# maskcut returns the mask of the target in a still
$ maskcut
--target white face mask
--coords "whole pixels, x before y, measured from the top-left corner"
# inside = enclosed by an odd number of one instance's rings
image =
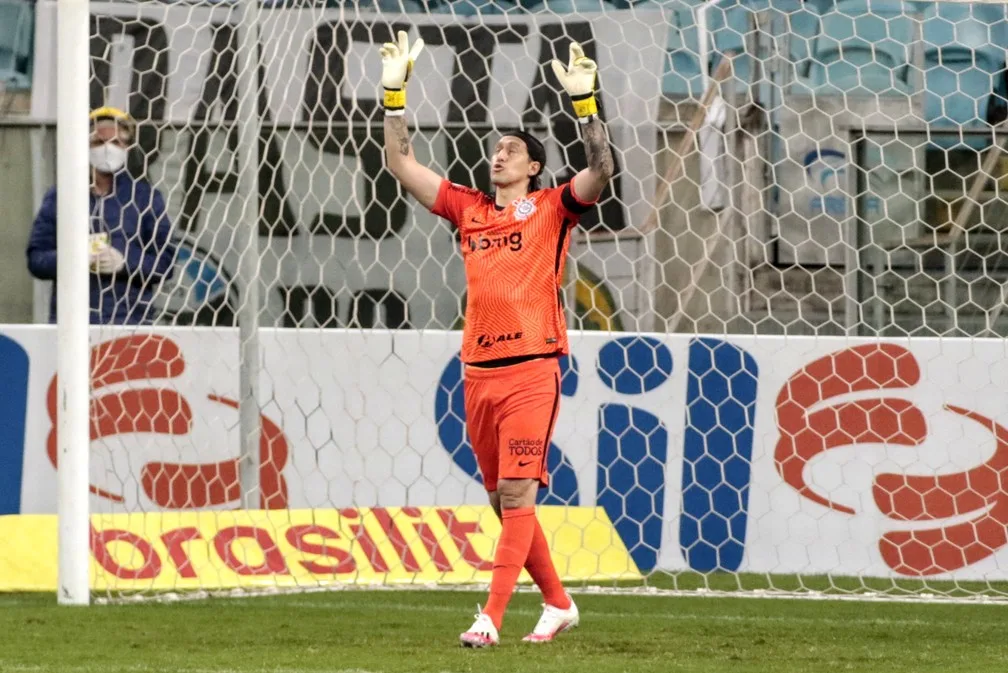
[[[100,146],[90,148],[89,155],[90,164],[95,169],[102,173],[113,174],[119,171],[125,166],[127,157],[127,150],[111,142],[107,142]]]

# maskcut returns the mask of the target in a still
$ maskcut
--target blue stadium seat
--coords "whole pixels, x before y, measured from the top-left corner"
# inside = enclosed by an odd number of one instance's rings
[[[1006,17],[1003,4],[975,4],[971,5],[941,2],[942,3],[927,3],[922,9],[924,24],[924,39],[928,44],[938,47],[954,43],[964,44],[978,48],[992,44],[996,31],[1003,31]]]
[[[714,37],[714,42],[718,45],[719,49],[740,51],[744,49],[745,37],[749,30],[749,12],[741,2],[733,4],[723,2],[708,9],[708,29]]]
[[[662,84],[662,90],[665,95],[698,97],[703,95],[703,79],[700,67],[698,34],[695,19],[696,2],[687,2],[680,0],[673,0],[659,3],[664,7],[670,19]]]
[[[924,59],[925,103],[925,117],[928,123],[941,127],[987,127],[987,118],[992,92],[1004,96],[1005,47],[1008,43],[1008,34],[1003,7],[996,5],[958,5],[939,3],[925,8],[923,34],[925,45]],[[936,137],[933,142],[942,148],[958,144],[958,139]],[[987,145],[987,140],[981,137],[967,137],[965,143],[978,148]]]
[[[613,7],[603,0],[545,0],[531,11],[545,12],[560,15],[576,13],[611,11]]]
[[[457,0],[439,3],[435,6],[430,8],[431,13],[440,14],[454,14],[460,16],[475,16],[480,13],[485,14],[498,14],[491,0]]]
[[[712,73],[726,53],[730,51],[736,54],[734,61],[735,77],[743,83],[748,83],[751,77],[751,62],[746,52],[745,37],[749,30],[749,18],[752,11],[749,0],[723,0],[715,6],[708,0],[606,0],[615,8],[659,6],[666,11],[670,21],[663,78],[663,92],[672,96],[701,96],[703,92],[703,78],[700,66],[699,41],[696,12],[706,3],[712,5],[707,13],[708,28],[711,38],[708,43],[709,66]]]
[[[34,7],[26,0],[0,0],[0,81],[9,89],[31,89]]]
[[[708,10],[708,29],[713,37],[712,56],[710,63],[711,72],[715,71],[727,52],[735,52],[733,63],[736,86],[750,84],[752,75],[751,58],[747,53],[746,38],[751,29],[750,27],[752,12],[743,0],[736,0],[736,3],[722,2]]]
[[[431,10],[432,13],[445,14],[454,14],[460,16],[499,15],[509,13],[515,13],[524,11],[521,5],[513,0],[444,0]]]
[[[879,94],[910,94],[912,87],[909,48],[916,36],[912,7],[900,0],[842,0],[820,17],[820,31],[814,42],[805,75],[799,79],[796,90],[821,94],[848,94],[864,96]]]
[[[374,4],[377,9],[384,13],[390,14],[411,13],[425,13],[434,11],[443,3],[435,1],[413,0],[375,0]]]
[[[803,65],[807,67],[813,44],[820,31],[820,13],[817,7],[809,3],[803,3],[799,0],[771,0],[769,5],[782,20],[781,33],[780,37],[788,42],[788,56],[794,65]]]

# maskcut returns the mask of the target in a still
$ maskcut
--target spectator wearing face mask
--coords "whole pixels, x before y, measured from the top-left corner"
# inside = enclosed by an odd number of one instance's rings
[[[133,142],[135,126],[128,114],[115,108],[103,107],[90,113],[91,126],[89,159],[91,167],[90,203],[90,320],[92,324],[150,324],[156,318],[151,303],[162,282],[171,277],[175,253],[164,198],[148,181],[131,177],[126,168],[129,147]],[[53,186],[46,194],[34,221],[27,251],[28,271],[36,278],[55,281],[57,270],[57,186]],[[50,305],[50,322],[56,322],[56,293],[54,288]]]

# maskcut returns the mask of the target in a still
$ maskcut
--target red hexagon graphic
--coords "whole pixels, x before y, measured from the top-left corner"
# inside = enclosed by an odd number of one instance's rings
[[[156,335],[134,335],[113,339],[94,346],[91,353],[92,391],[90,433],[91,441],[119,434],[150,433],[183,436],[189,434],[193,421],[191,405],[175,390],[162,386],[166,380],[181,376],[186,366],[180,347],[169,338]],[[140,481],[145,494],[153,502],[164,509],[192,509],[240,502],[238,458],[212,463],[194,463],[148,462],[141,468]],[[289,455],[288,443],[283,431],[270,419],[261,414],[260,453],[260,506],[264,509],[284,509],[288,502],[287,485],[282,473]],[[54,375],[48,388],[47,407],[52,424],[47,441],[47,453],[54,468],[57,463],[57,379]],[[150,383],[149,387],[135,388],[103,393],[102,388],[128,381]],[[90,492],[116,502],[123,502],[123,496],[91,485]],[[238,408],[238,401],[209,394],[208,399],[234,409]]]
[[[780,436],[775,449],[775,465],[782,479],[807,499],[840,512],[854,514],[853,508],[831,501],[804,481],[804,467],[816,456],[833,448],[862,444],[920,445],[929,435],[924,413],[909,400],[893,397],[853,400],[822,407],[818,405],[837,396],[866,391],[904,391],[920,382],[920,366],[908,349],[894,344],[870,344],[838,351],[812,362],[789,378],[777,397],[777,422]],[[889,531],[878,542],[883,561],[897,573],[910,576],[927,576],[955,571],[987,558],[1008,544],[1008,429],[989,418],[960,407],[945,405],[944,409],[983,425],[996,439],[996,449],[989,461],[963,472],[930,476],[894,474],[877,474],[873,486],[874,501],[884,515],[896,521],[934,521],[933,527],[908,531]],[[951,518],[972,517],[966,521],[947,522]]]

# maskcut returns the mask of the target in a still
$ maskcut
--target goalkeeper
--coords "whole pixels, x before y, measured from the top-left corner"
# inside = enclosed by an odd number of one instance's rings
[[[534,630],[523,639],[532,642],[549,642],[559,633],[578,624],[578,610],[560,582],[534,508],[538,488],[548,486],[547,454],[560,400],[559,357],[569,351],[560,287],[571,228],[596,201],[613,174],[613,161],[603,125],[598,118],[594,91],[597,67],[578,43],[571,43],[569,64],[551,63],[556,76],[571,97],[585,143],[588,166],[559,188],[542,188],[539,181],[547,160],[544,146],[525,131],[507,132],[500,137],[490,158],[493,196],[446,180],[415,160],[405,118],[406,84],[424,42],[417,40],[410,49],[406,33],[399,31],[397,44],[387,43],[381,48],[383,67],[385,147],[388,167],[406,190],[429,211],[452,222],[460,230],[468,296],[462,345],[467,430],[491,504],[503,522],[496,548],[488,601],[472,626],[459,637],[463,646],[482,647],[498,644],[503,616],[523,566],[544,594],[544,611]]]

